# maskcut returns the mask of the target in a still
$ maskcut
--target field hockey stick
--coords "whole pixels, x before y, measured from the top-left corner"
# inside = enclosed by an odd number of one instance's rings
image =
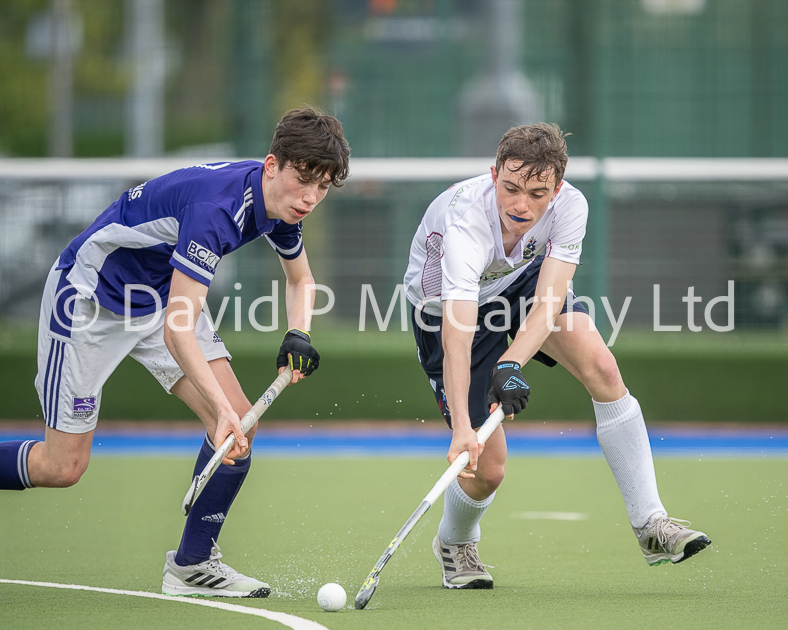
[[[236,436],[231,433],[220,446],[199,475],[195,477],[184,498],[182,505],[182,513],[187,516],[191,508],[204,489],[206,485],[236,442]],[[249,432],[254,425],[288,384],[292,378],[292,371],[290,367],[286,367],[284,371],[280,374],[245,415],[240,419],[241,431],[245,434]]]
[[[467,465],[470,459],[469,451],[465,451],[460,454],[439,479],[418,507],[408,519],[391,542],[375,565],[355,597],[354,607],[360,610],[366,607],[374,593],[379,581],[379,575],[387,563],[406,537],[422,517],[445,491],[452,482]],[[505,416],[500,405],[488,418],[476,433],[479,444],[484,444],[503,420]]]

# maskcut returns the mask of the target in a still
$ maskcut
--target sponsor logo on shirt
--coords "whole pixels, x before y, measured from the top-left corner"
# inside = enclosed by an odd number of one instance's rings
[[[143,192],[143,189],[147,182],[145,182],[133,188],[128,191],[128,200],[131,201],[140,198]]]
[[[78,419],[85,419],[91,417],[95,411],[96,407],[96,396],[89,396],[87,397],[73,397],[73,418]]]
[[[480,282],[489,282],[497,280],[510,274],[529,263],[531,259],[524,258],[522,261],[511,268],[495,272],[486,272],[481,275]]]
[[[476,186],[482,182],[473,182],[475,183],[468,184],[460,188],[456,193],[449,205],[451,207],[455,207],[459,200],[462,194],[466,191]]]
[[[559,245],[559,249],[570,251],[578,251],[580,248],[580,244],[567,244],[563,245]]]
[[[187,249],[187,255],[212,271],[214,271],[216,265],[220,259],[220,257],[204,246],[199,244],[192,240]]]

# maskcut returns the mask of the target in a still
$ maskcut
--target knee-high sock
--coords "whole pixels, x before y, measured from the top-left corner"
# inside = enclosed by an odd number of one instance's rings
[[[598,441],[623,497],[630,522],[633,527],[643,527],[652,515],[657,513],[666,514],[659,496],[650,445],[644,419],[638,401],[628,393],[619,400],[607,403],[594,402],[597,425],[597,435]]]
[[[192,507],[186,520],[182,538],[175,560],[179,566],[193,565],[208,560],[214,543],[218,538],[223,524],[231,506],[246,477],[251,464],[251,454],[243,459],[236,459],[234,466],[222,464],[207,483],[204,490]],[[195,465],[194,476],[198,476],[215,452],[214,446],[206,436]]]
[[[438,530],[440,539],[445,543],[455,545],[474,543],[480,541],[480,520],[494,499],[495,492],[482,501],[477,501],[470,498],[463,490],[455,478],[444,494],[444,512]]]
[[[28,460],[30,449],[38,440],[27,440],[25,441],[13,441],[0,443],[0,490],[21,490],[34,487],[29,478],[28,469]]]

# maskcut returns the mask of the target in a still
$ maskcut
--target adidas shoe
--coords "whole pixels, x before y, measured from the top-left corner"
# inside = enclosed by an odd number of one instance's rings
[[[163,571],[162,594],[176,596],[237,597],[266,598],[272,590],[268,584],[242,574],[220,561],[221,555],[218,545],[215,544],[207,561],[194,565],[180,566],[175,563],[176,551],[169,551],[166,555],[166,560]]]
[[[441,565],[443,573],[443,587],[451,589],[493,589],[493,578],[487,571],[479,556],[476,543],[461,545],[451,545],[444,543],[437,534],[433,542],[433,551],[437,560]]]
[[[712,543],[710,539],[702,532],[689,529],[690,522],[685,520],[672,518],[658,514],[652,516],[643,528],[632,528],[639,541],[641,550],[648,564],[653,566],[669,562],[679,563],[696,554]]]

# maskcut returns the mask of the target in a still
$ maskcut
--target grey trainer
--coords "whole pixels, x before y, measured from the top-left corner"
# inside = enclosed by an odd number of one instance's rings
[[[639,541],[641,550],[648,564],[654,566],[669,562],[679,563],[696,554],[711,544],[711,540],[702,532],[689,529],[690,522],[680,519],[671,518],[664,515],[653,515],[643,528],[632,528]]]
[[[443,587],[451,589],[493,589],[493,578],[487,571],[478,554],[477,545],[473,543],[462,545],[451,545],[444,543],[437,534],[433,542],[433,551],[437,560],[441,564],[443,575]]]
[[[268,584],[242,574],[220,561],[221,555],[218,545],[214,544],[209,560],[201,563],[182,567],[175,563],[176,551],[169,551],[166,555],[166,560],[163,571],[162,594],[177,596],[237,597],[258,598],[268,597],[272,589]]]

